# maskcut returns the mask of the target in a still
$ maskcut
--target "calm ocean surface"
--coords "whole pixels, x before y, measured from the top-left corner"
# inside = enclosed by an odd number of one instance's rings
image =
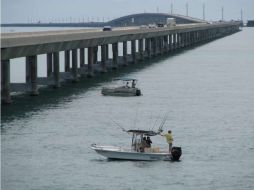
[[[1,121],[2,190],[136,190],[167,189],[180,190],[184,189],[203,190],[219,189],[224,190],[254,190],[254,28],[244,28],[243,31],[192,49],[185,50],[172,55],[124,69],[120,69],[119,73],[108,73],[101,78],[93,79],[82,79],[78,84],[66,84],[58,90],[46,89],[40,91],[40,96],[34,97],[23,95],[13,97],[14,102],[8,106],[2,106]],[[112,119],[123,125],[127,129],[152,129],[157,119],[163,117],[164,113],[168,113],[168,118],[164,130],[171,129],[174,137],[174,145],[182,147],[183,154],[180,162],[172,162],[160,161],[156,162],[110,161],[99,155],[89,148],[94,143],[109,145],[130,146],[131,137],[113,124]],[[133,77],[138,79],[143,96],[139,97],[105,97],[100,94],[102,86],[110,84],[110,80],[115,77]],[[166,140],[161,137],[153,137],[153,145],[167,149]],[[18,80],[19,70],[13,70],[12,80]]]

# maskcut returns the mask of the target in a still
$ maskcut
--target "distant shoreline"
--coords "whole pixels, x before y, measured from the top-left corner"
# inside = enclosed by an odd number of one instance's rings
[[[1,24],[1,27],[101,27],[105,26],[106,23],[102,22],[92,22],[88,23],[15,23]]]

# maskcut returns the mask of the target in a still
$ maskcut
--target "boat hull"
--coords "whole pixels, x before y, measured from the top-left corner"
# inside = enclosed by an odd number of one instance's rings
[[[118,96],[140,96],[141,94],[141,93],[140,89],[136,88],[130,88],[122,87],[114,88],[110,88],[104,87],[101,92],[103,95]]]
[[[171,154],[165,152],[155,153],[137,152],[125,149],[123,149],[119,147],[109,147],[92,145],[92,147],[91,148],[97,152],[99,154],[110,159],[126,160],[145,161],[150,161],[167,160],[171,160]]]

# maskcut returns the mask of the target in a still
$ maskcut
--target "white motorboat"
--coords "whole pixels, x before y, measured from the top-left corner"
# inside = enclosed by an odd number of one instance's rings
[[[182,147],[173,147],[170,153],[167,151],[161,151],[159,147],[151,147],[147,146],[147,144],[144,139],[149,138],[147,137],[154,136],[160,134],[160,132],[149,131],[141,130],[129,130],[125,132],[132,133],[132,138],[131,149],[114,146],[104,146],[93,144],[92,143],[91,148],[97,152],[99,154],[110,159],[127,160],[146,161],[167,160],[171,160],[175,161],[179,160],[180,157],[182,153],[181,148]]]
[[[101,91],[101,92],[103,95],[120,96],[139,96],[141,95],[141,91],[140,89],[136,87],[137,81],[137,79],[134,79],[124,78],[122,79],[113,79],[116,81],[123,81],[121,82],[126,84],[125,85],[109,87],[103,87]]]

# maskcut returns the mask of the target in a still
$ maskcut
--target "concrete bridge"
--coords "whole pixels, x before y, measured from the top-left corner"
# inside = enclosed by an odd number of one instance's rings
[[[79,30],[63,31],[38,32],[16,33],[2,34],[1,61],[1,85],[2,103],[11,103],[11,93],[14,88],[28,91],[33,95],[39,95],[38,85],[52,85],[56,88],[61,88],[61,83],[68,79],[74,82],[78,82],[79,77],[92,77],[95,72],[103,73],[110,69],[116,69],[121,66],[134,64],[144,60],[165,54],[170,54],[170,52],[180,49],[196,45],[229,35],[239,31],[240,22],[218,22],[213,24],[199,23],[178,25],[172,28],[167,27],[157,28],[121,28],[117,30],[109,31],[105,32],[96,30],[96,31]],[[26,57],[26,83],[20,88],[10,83],[10,60],[19,57]],[[37,55],[46,54],[48,60],[44,63],[47,65],[47,77],[37,78]],[[59,65],[59,52],[64,52],[65,71],[60,74]],[[131,43],[131,54],[127,54],[127,42]],[[109,47],[112,47],[113,58],[109,60]],[[118,52],[121,42],[123,55],[119,57]],[[88,52],[87,57],[87,64],[85,64],[85,56],[84,51],[86,48]],[[98,60],[98,47],[101,51],[101,61]],[[69,66],[72,61],[72,67]],[[80,64],[78,65],[78,58]]]

